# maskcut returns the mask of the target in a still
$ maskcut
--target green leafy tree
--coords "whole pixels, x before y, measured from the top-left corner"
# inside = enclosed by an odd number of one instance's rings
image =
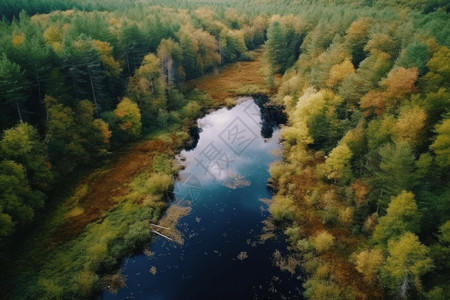
[[[374,20],[368,17],[363,17],[353,22],[347,30],[346,33],[346,42],[351,51],[352,61],[355,68],[358,68],[359,64],[365,59],[366,55],[364,48],[368,41],[369,35],[368,33],[373,24]]]
[[[125,97],[117,106],[117,107],[114,111],[114,113],[117,118],[118,125],[121,131],[121,136],[124,141],[134,140],[140,137],[142,124],[141,123],[141,116],[140,111],[138,105],[129,99]]]
[[[440,227],[440,233],[441,233],[440,237],[440,241],[447,244],[450,244],[450,220],[446,222]]]
[[[380,159],[379,164],[379,168],[375,172],[372,182],[372,189],[371,194],[377,198],[378,207],[384,210],[387,206],[390,197],[397,195],[403,190],[412,190],[418,184],[418,175],[416,171],[415,157],[408,143],[404,142],[393,144],[387,144],[379,149],[378,151]]]
[[[167,85],[162,75],[161,66],[159,58],[152,53],[150,53],[144,57],[142,64],[136,71],[134,75],[130,80],[128,84],[128,89],[132,97],[136,102],[140,108],[142,119],[142,124],[144,128],[153,128],[157,125],[159,117],[159,110],[167,110],[167,98],[165,94],[166,85]]]
[[[40,121],[45,117],[45,109],[42,101],[45,93],[45,84],[48,79],[51,66],[58,62],[53,60],[50,50],[51,46],[46,43],[42,34],[42,30],[41,26],[36,26],[35,22],[29,18],[21,19],[20,23],[16,23],[13,30],[13,46],[5,51],[10,60],[18,64],[23,71],[29,83],[27,102],[22,104],[21,107],[24,112],[33,112],[27,116],[27,120],[33,123]]]
[[[184,69],[187,75],[187,78],[192,78],[200,74],[199,69],[197,65],[197,54],[199,50],[199,46],[198,42],[195,38],[193,32],[196,30],[189,24],[181,27],[178,34],[179,36],[180,46],[182,50],[183,54],[183,58],[182,63]]]
[[[80,137],[80,141],[85,151],[90,154],[88,160],[92,160],[107,153],[111,136],[111,132],[107,123],[101,119],[94,119],[94,107],[91,101],[83,100],[78,103],[76,114],[77,131]]]
[[[50,188],[53,181],[53,175],[51,171],[46,153],[46,147],[40,140],[39,134],[35,128],[26,123],[20,123],[13,128],[4,131],[0,144],[2,156],[7,159],[13,160],[23,165],[26,169],[28,178],[33,186],[47,191]]]
[[[427,66],[429,68],[429,72],[423,77],[423,83],[424,87],[427,92],[433,92],[439,89],[444,87],[448,89],[450,86],[450,48],[443,46],[439,45],[430,60],[428,61]]]
[[[0,101],[1,99],[0,105],[10,108],[12,105],[17,111],[17,119],[22,121],[21,105],[26,101],[29,83],[19,65],[12,62],[8,59],[4,52],[0,59]],[[6,119],[8,120],[10,116],[6,115]]]
[[[46,96],[44,100],[45,101],[48,118],[47,127],[47,131],[45,139],[48,148],[50,160],[54,168],[59,175],[66,174],[74,169],[78,165],[88,161],[89,155],[84,148],[82,144],[82,139],[78,132],[74,113],[72,109],[62,104],[56,99],[50,96]]]
[[[219,49],[218,42],[214,36],[203,30],[195,29],[191,24],[182,26],[179,32],[180,47],[181,47],[183,55],[182,61],[182,65],[186,73],[186,78],[192,78],[202,74],[210,70],[219,64],[221,58],[218,51]]]
[[[370,150],[376,151],[382,146],[392,141],[392,129],[395,123],[394,117],[390,115],[380,118],[376,118],[370,121],[365,132],[368,145]]]
[[[436,92],[432,92],[428,93],[424,99],[420,102],[421,106],[425,108],[428,116],[428,124],[435,124],[439,122],[445,115],[450,110],[442,108],[450,108],[450,93],[446,88],[441,88]]]
[[[437,134],[436,138],[432,144],[430,145],[430,149],[433,150],[436,155],[436,160],[439,165],[443,167],[450,167],[450,119],[447,119],[440,123],[435,126],[435,130]]]
[[[134,75],[130,80],[129,87],[130,91],[137,97],[144,96],[149,96],[153,94],[161,93],[161,85],[158,81],[161,75],[161,68],[160,61],[156,55],[152,53],[145,56],[140,67],[136,71]]]
[[[400,56],[396,62],[396,64],[402,67],[407,68],[412,68],[416,67],[419,71],[419,76],[423,76],[427,71],[427,67],[426,65],[430,57],[430,51],[428,46],[422,43],[416,41],[403,50]]]
[[[287,47],[284,35],[282,25],[278,22],[272,22],[268,28],[267,33],[266,52],[267,58],[272,69],[274,73],[282,72],[284,67],[284,61],[288,55],[287,51]]]
[[[379,219],[379,222],[373,234],[373,239],[375,242],[385,246],[389,240],[397,238],[407,232],[412,232],[417,233],[419,229],[421,216],[414,198],[414,195],[410,192],[403,191],[397,196],[392,198],[387,209],[387,214]]]
[[[33,218],[35,210],[42,207],[44,203],[44,198],[41,192],[31,190],[25,174],[25,170],[23,166],[12,161],[8,160],[0,161],[0,231],[1,235],[5,236],[9,234],[14,230],[23,226],[30,222]]]
[[[274,21],[268,26],[267,33],[266,50],[265,54],[271,68],[272,74],[279,73],[283,73],[295,63],[300,53],[300,46],[302,45],[304,38],[303,30],[306,25],[296,17],[290,15]]]
[[[183,74],[179,74],[178,65],[182,58],[182,49],[178,43],[171,39],[163,39],[160,44],[157,51],[157,54],[161,62],[162,72],[165,79],[168,95],[170,93],[174,85]]]
[[[234,62],[240,59],[247,50],[247,48],[245,44],[245,40],[244,35],[242,31],[234,31],[225,29],[221,31],[219,38],[219,47],[220,53],[221,63],[229,63]]]

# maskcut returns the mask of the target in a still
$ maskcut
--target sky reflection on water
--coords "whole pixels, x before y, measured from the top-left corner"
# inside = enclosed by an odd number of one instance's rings
[[[270,163],[281,158],[273,154],[280,149],[279,130],[275,129],[271,138],[264,138],[261,134],[262,123],[260,109],[251,98],[241,98],[239,104],[230,110],[224,108],[210,114],[199,120],[200,137],[195,148],[189,151],[182,151],[180,156],[184,161],[185,168],[181,173],[180,179],[175,185],[175,204],[190,205],[192,209],[190,213],[181,219],[177,227],[184,237],[184,244],[180,245],[160,237],[154,238],[150,247],[153,256],[139,255],[127,259],[121,267],[122,273],[126,276],[127,286],[114,295],[104,291],[103,299],[299,299],[301,283],[297,275],[282,271],[274,265],[274,255],[278,250],[284,255],[287,251],[283,236],[279,233],[272,239],[262,242],[261,237],[264,226],[262,222],[269,217],[268,206],[260,200],[271,196],[266,186],[269,177],[268,168]]]

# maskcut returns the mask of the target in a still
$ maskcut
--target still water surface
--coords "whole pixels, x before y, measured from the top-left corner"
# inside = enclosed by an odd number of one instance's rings
[[[126,286],[115,295],[104,291],[103,299],[159,299],[163,300],[180,299],[298,299],[302,282],[297,274],[281,270],[277,265],[280,261],[279,254],[284,257],[288,252],[282,233],[275,231],[275,237],[264,241],[261,236],[265,231],[263,221],[270,217],[267,204],[260,200],[272,197],[266,186],[269,176],[268,170],[270,163],[280,159],[281,150],[277,120],[271,117],[271,111],[257,105],[252,98],[241,98],[237,106],[229,110],[224,108],[209,114],[197,122],[200,132],[196,146],[188,151],[182,151],[180,162],[186,166],[175,185],[173,205],[187,206],[191,207],[190,213],[182,218],[176,228],[183,234],[184,244],[180,245],[162,237],[155,237],[150,245],[151,257],[144,254],[129,258],[121,266],[122,273],[126,278]]]

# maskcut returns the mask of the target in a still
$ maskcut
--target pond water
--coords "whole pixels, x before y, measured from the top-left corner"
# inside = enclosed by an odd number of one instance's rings
[[[286,257],[289,253],[282,233],[271,225],[267,202],[271,195],[267,187],[269,163],[280,159],[281,149],[277,124],[280,117],[261,105],[261,101],[250,98],[240,98],[236,106],[229,110],[224,108],[209,114],[198,121],[199,137],[193,149],[181,151],[180,161],[185,167],[174,187],[174,199],[171,205],[190,208],[190,212],[179,220],[177,228],[185,243],[180,244],[160,236],[153,238],[148,253],[129,258],[122,264],[121,270],[126,279],[126,286],[114,294],[104,291],[102,299],[297,299],[301,297],[301,280],[294,259]],[[164,231],[154,227],[160,233]]]

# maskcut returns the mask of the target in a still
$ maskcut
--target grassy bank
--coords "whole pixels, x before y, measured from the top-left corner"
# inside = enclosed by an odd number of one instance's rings
[[[157,223],[167,206],[167,192],[173,184],[173,178],[178,169],[173,160],[173,156],[180,150],[189,137],[184,131],[173,132],[160,132],[158,136],[133,146],[127,153],[106,167],[95,171],[84,178],[76,187],[72,196],[68,198],[43,220],[31,234],[38,237],[29,241],[25,249],[18,249],[20,254],[15,262],[17,268],[10,278],[15,278],[11,285],[11,298],[58,299],[89,297],[99,291],[100,287],[109,285],[104,283],[100,276],[113,272],[120,264],[121,259],[142,248],[151,238],[149,222]]]

